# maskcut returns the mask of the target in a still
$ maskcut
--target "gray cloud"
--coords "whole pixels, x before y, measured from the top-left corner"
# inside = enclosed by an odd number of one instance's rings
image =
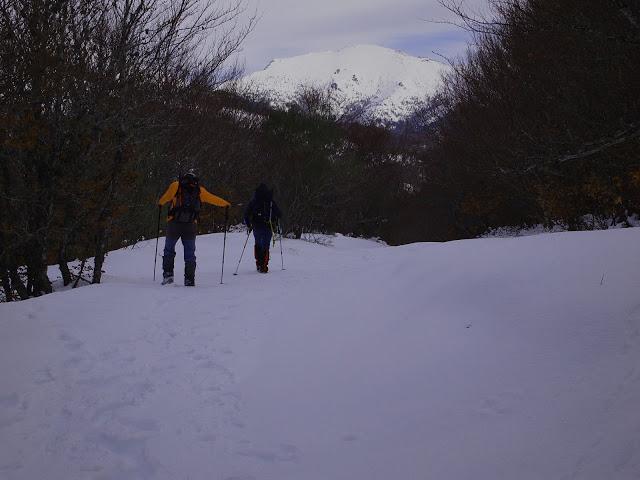
[[[469,35],[454,26],[431,23],[426,20],[451,19],[450,14],[434,0],[250,0],[261,18],[258,24],[243,46],[240,59],[245,61],[247,72],[262,69],[273,58],[293,56],[314,51],[335,50],[349,45],[369,43],[404,50],[411,54],[433,57],[432,51],[448,56],[453,56],[464,52]],[[467,4],[476,9],[486,8],[487,0],[467,0]]]

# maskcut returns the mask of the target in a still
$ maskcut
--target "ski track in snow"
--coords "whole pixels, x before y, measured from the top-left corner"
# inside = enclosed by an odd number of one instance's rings
[[[638,271],[640,229],[631,229],[390,247],[338,236],[330,247],[285,239],[286,271],[280,269],[279,247],[273,248],[270,275],[256,274],[247,255],[237,277],[232,275],[245,236],[230,234],[225,285],[219,285],[220,235],[199,236],[197,286],[189,289],[177,284],[163,287],[148,280],[153,259],[154,241],[109,254],[104,283],[0,307],[0,479],[153,479],[290,480],[415,479],[640,479],[640,275]],[[176,279],[182,279],[182,262],[176,257]]]
[[[25,395],[15,392],[0,398],[5,414],[0,421],[0,428],[12,427],[14,434],[34,442],[45,454],[37,471],[45,468],[45,462],[60,462],[60,471],[75,465],[77,478],[103,474],[108,478],[178,478],[182,474],[148,454],[164,444],[186,456],[198,452],[202,455],[215,444],[221,425],[242,428],[239,412],[239,396],[233,391],[234,373],[224,364],[232,351],[220,344],[217,322],[230,318],[226,311],[215,320],[210,312],[202,307],[187,318],[168,317],[162,314],[173,306],[182,306],[186,313],[190,310],[180,292],[167,290],[140,293],[147,312],[136,319],[132,329],[121,332],[109,331],[110,316],[127,317],[128,305],[119,303],[115,291],[113,310],[102,316],[102,327],[108,327],[97,336],[105,335],[109,340],[96,346],[97,339],[93,332],[72,333],[73,325],[51,329],[48,338],[50,354],[44,363],[23,373],[26,381],[30,376],[35,391],[25,385]],[[55,313],[82,323],[84,315],[92,315],[71,301]],[[28,458],[20,462],[0,466],[1,471],[19,470]],[[42,311],[29,314],[34,321],[49,317]],[[44,423],[29,421],[34,414],[44,415]],[[182,395],[193,400],[187,406],[178,402]],[[112,466],[105,471],[104,458],[109,458]],[[45,411],[32,412],[31,404]],[[164,403],[168,399],[175,399],[175,403]],[[105,284],[106,294],[112,285]],[[163,414],[158,416],[158,404]]]

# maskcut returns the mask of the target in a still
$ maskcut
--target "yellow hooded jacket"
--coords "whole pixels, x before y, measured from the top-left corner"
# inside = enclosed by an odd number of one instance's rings
[[[228,207],[232,205],[229,202],[207,191],[203,186],[199,186],[200,192],[200,202],[205,203],[220,207]],[[162,206],[170,201],[172,202],[171,209],[175,208],[177,203],[177,195],[179,187],[179,181],[174,181],[169,186],[165,193],[160,198],[158,201],[158,206]],[[168,216],[168,221],[174,220],[172,215]]]

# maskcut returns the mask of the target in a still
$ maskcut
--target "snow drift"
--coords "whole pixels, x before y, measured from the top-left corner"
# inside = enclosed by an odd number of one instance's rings
[[[228,272],[225,285],[218,284],[222,236],[199,236],[197,287],[161,286],[150,281],[155,244],[148,242],[109,254],[105,283],[0,307],[0,479],[186,479],[259,480],[520,479],[637,479],[640,475],[640,334],[640,228],[609,231],[552,234],[512,239],[492,239],[387,247],[367,241],[337,237],[331,247],[285,239],[285,271],[280,270],[279,249],[274,250],[270,275],[258,275],[247,258],[236,278]],[[234,268],[245,237],[239,233],[228,237],[228,271]]]

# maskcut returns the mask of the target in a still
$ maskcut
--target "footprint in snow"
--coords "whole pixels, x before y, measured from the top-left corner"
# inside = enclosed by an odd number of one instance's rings
[[[41,369],[36,371],[36,376],[34,380],[34,384],[40,385],[52,382],[54,382],[56,379],[52,373],[50,368]]]
[[[0,465],[0,472],[8,472],[15,471],[19,470],[23,468],[23,464],[22,464],[18,462],[14,462],[8,464]]]
[[[483,400],[478,409],[479,413],[483,414],[500,415],[512,413],[514,409],[513,406],[519,402],[523,397],[522,393],[515,391],[506,391],[496,396],[490,397]]]
[[[298,458],[298,449],[296,446],[287,444],[281,444],[277,451],[262,450],[254,449],[243,449],[236,452],[236,455],[254,458],[267,463],[284,462],[296,461]]]
[[[28,405],[27,401],[20,402],[20,399],[17,393],[13,393],[8,395],[0,396],[0,429],[11,426],[24,420],[25,418],[25,412],[27,409]]]
[[[141,418],[121,417],[116,420],[122,425],[130,427],[135,430],[142,432],[153,432],[159,430],[159,426],[156,420],[149,418]]]
[[[15,393],[8,395],[0,396],[0,407],[8,408],[17,406],[19,402],[19,398],[17,393]]]
[[[79,350],[83,347],[84,343],[81,341],[71,336],[64,332],[59,335],[59,339],[65,343],[65,347],[69,350],[73,352]]]

